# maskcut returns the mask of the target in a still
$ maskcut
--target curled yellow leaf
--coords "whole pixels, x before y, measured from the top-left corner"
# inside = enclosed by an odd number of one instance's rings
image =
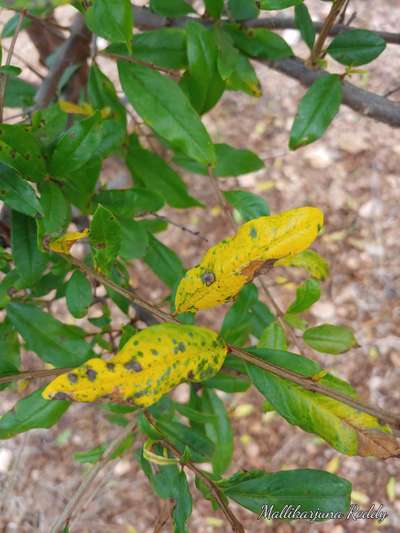
[[[83,104],[78,104],[64,100],[59,100],[58,104],[61,110],[69,114],[81,114],[86,116],[90,116],[94,114],[94,110],[92,106],[86,102],[81,103]]]
[[[169,323],[150,326],[130,338],[121,351],[108,361],[98,358],[90,359],[81,366],[57,377],[45,388],[42,394],[45,399],[65,399],[83,402],[92,402],[98,399],[109,399],[114,402],[126,402],[139,406],[150,406],[173,388],[184,381],[202,381],[208,379],[217,373],[221,367],[227,354],[227,346],[214,331],[202,327]]]
[[[259,269],[268,261],[297,254],[308,248],[316,238],[323,224],[323,214],[320,209],[312,207],[304,207],[290,210],[277,215],[260,217],[247,222],[240,227],[235,235],[218,243],[207,251],[200,264],[189,270],[182,279],[177,289],[175,301],[176,312],[196,311],[210,308],[225,303],[233,298],[245,284],[251,281]]]
[[[68,232],[60,237],[49,242],[49,248],[53,251],[59,253],[68,254],[73,244],[77,241],[87,237],[90,230],[86,229],[80,232]]]

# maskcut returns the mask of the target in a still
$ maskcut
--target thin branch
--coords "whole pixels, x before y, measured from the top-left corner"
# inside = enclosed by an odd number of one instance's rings
[[[99,461],[87,474],[79,486],[59,517],[55,520],[50,529],[50,533],[59,533],[68,525],[73,515],[77,513],[81,506],[81,499],[90,487],[99,473],[103,468],[111,459],[113,454],[127,436],[135,430],[137,422],[136,423],[136,418],[130,422],[124,429],[110,444],[105,451],[102,457]]]
[[[132,56],[114,53],[110,53],[103,50],[102,51],[98,51],[98,55],[108,58],[116,60],[121,60],[141,65],[157,71],[163,72],[173,77],[177,77],[178,72],[171,69],[161,67],[149,62],[144,61],[136,58]]]
[[[312,49],[309,62],[310,66],[315,66],[322,57],[324,52],[323,48],[330,31],[345,5],[347,0],[333,0],[330,11],[323,24],[316,42]]]
[[[38,379],[52,376],[56,376],[72,370],[72,368],[55,368],[52,369],[33,370],[22,372],[16,374],[12,374],[0,377],[0,384],[3,384],[13,382],[20,380]]]
[[[23,20],[25,15],[25,11],[22,11],[19,16],[16,28],[14,33],[12,39],[7,55],[5,66],[10,66],[12,58],[16,42],[22,26]],[[8,76],[6,73],[1,73],[0,76],[0,123],[4,122],[3,121],[3,112],[5,95]]]
[[[233,214],[228,204],[224,195],[219,186],[218,180],[215,175],[212,169],[211,164],[208,167],[208,175],[210,183],[217,197],[217,199],[232,229],[235,230],[236,228],[236,224],[234,219]]]
[[[204,241],[204,242],[208,242],[207,238],[201,235],[200,231],[193,230],[170,219],[170,218],[163,215],[159,215],[156,213],[152,213],[153,218],[165,221],[174,226],[185,232],[187,232],[196,237]]]

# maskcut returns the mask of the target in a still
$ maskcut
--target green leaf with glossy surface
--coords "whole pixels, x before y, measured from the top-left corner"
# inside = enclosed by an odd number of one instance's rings
[[[119,218],[118,220],[121,230],[121,245],[119,255],[125,259],[129,260],[141,258],[146,255],[149,245],[148,233],[142,223],[134,220]]]
[[[32,218],[12,210],[11,236],[12,252],[15,265],[18,273],[25,286],[29,287],[35,284],[41,277],[47,265],[47,256],[39,250],[37,240],[37,232],[36,221]]]
[[[220,332],[221,337],[227,342],[241,346],[245,344],[251,331],[252,309],[256,302],[258,297],[258,292],[256,286],[252,283],[246,285],[242,288],[230,309],[225,315],[223,323]]]
[[[26,215],[33,217],[39,214],[43,214],[43,210],[33,189],[29,183],[25,180],[22,177],[17,170],[1,163],[0,164],[0,198],[8,207]]]
[[[353,29],[342,32],[335,37],[327,49],[327,53],[337,61],[342,64],[352,66],[359,66],[369,63],[378,57],[386,49],[386,41],[378,34],[371,31],[360,29]]]
[[[258,470],[246,472],[239,472],[230,477],[218,483],[224,494],[246,508],[258,514],[262,518],[269,518],[268,511],[265,507],[272,507],[273,512],[281,512],[286,506],[301,507],[301,512],[318,511],[322,513],[346,513],[349,508],[352,488],[350,482],[331,473],[319,470],[305,469],[298,469],[271,473]]]
[[[90,201],[94,193],[97,181],[100,175],[101,165],[101,160],[96,157],[89,161],[79,169],[66,177],[66,179],[62,181],[63,191],[66,197],[71,203],[79,208],[83,213],[87,213],[91,212],[91,205]]]
[[[170,442],[177,447],[180,452],[183,453],[186,446],[188,447],[191,453],[191,460],[195,462],[205,462],[211,459],[215,450],[215,445],[208,437],[193,429],[179,422],[168,419],[159,419],[156,423],[156,427],[167,439]]]
[[[235,190],[224,192],[225,197],[228,201],[240,214],[243,220],[246,221],[263,216],[268,216],[270,213],[269,208],[265,200],[259,195],[247,191]]]
[[[26,342],[30,350],[36,352],[39,357],[46,362],[58,367],[73,367],[78,366],[88,359],[93,355],[90,347],[84,340],[85,332],[77,327],[66,325],[52,317],[50,314],[44,312],[34,305],[15,302],[11,302],[7,308],[7,315],[14,326]]]
[[[94,198],[94,202],[101,204],[113,212],[117,217],[128,218],[135,216],[140,216],[147,213],[155,212],[163,207],[164,201],[161,195],[157,192],[137,187],[129,189],[112,189],[100,191]]]
[[[261,85],[254,68],[246,56],[240,54],[233,71],[226,81],[227,83],[227,89],[235,91],[241,91],[251,96],[258,97],[262,96],[262,90]]]
[[[113,43],[123,42],[129,45],[132,37],[133,19],[133,12],[130,0],[95,0],[93,6],[88,9],[85,15],[86,22],[91,31]]]
[[[48,181],[44,181],[39,188],[41,197],[40,198],[41,205],[43,209],[43,217],[40,222],[43,234],[51,236],[59,236],[66,228],[70,220],[70,206],[65,197],[59,184]]]
[[[49,428],[56,424],[61,417],[69,407],[69,402],[60,400],[44,400],[41,395],[43,389],[39,389],[28,396],[18,401],[14,407],[0,418],[0,439],[7,439],[34,428]]]
[[[291,129],[289,147],[292,150],[311,143],[320,138],[329,126],[339,110],[342,99],[342,83],[340,77],[335,74],[328,74],[322,76],[315,81],[307,91],[299,103],[298,110]]]
[[[274,32],[263,28],[259,28],[247,30],[241,30],[234,26],[226,26],[225,29],[231,36],[235,44],[235,46],[248,56],[253,57],[272,60],[277,60],[293,56],[293,51],[287,43],[281,36]]]
[[[128,166],[134,178],[138,177],[140,181],[151,191],[156,191],[161,194],[169,205],[176,208],[186,208],[196,206],[202,206],[203,204],[188,194],[186,185],[178,174],[156,153],[140,148],[130,148],[128,152],[127,161]]]
[[[321,294],[319,281],[314,280],[307,280],[299,286],[296,291],[296,298],[294,302],[289,306],[286,312],[294,314],[303,312],[312,306],[315,302],[319,300]]]
[[[184,153],[195,160],[205,164],[215,164],[214,148],[210,138],[204,126],[185,95],[174,81],[159,73],[141,65],[131,64],[120,61],[118,65],[120,79],[122,87],[130,102],[136,111],[153,130],[167,141],[176,149]]]
[[[188,3],[183,0],[150,0],[150,9],[154,12],[160,15],[166,16],[171,18],[184,16],[195,11]]]
[[[184,268],[182,262],[175,252],[166,246],[153,236],[154,235],[149,234],[149,248],[144,258],[146,263],[153,271],[168,287],[172,288],[183,275],[184,273]]]
[[[91,284],[83,272],[76,270],[73,273],[70,279],[67,283],[66,290],[66,300],[68,309],[75,318],[83,318],[87,313],[88,309],[92,302],[92,288]]]
[[[95,156],[100,146],[102,138],[101,122],[98,113],[93,116],[76,123],[62,135],[57,144],[51,157],[50,164],[49,163],[51,173],[55,176],[62,177],[67,177],[83,167],[87,163]]]
[[[218,19],[221,15],[223,11],[224,5],[224,0],[204,0],[204,2],[206,9],[207,13],[212,17],[216,19]]]
[[[34,103],[34,98],[37,90],[37,86],[19,78],[10,78],[7,82],[5,97],[5,107],[14,108],[24,108],[32,106]]]
[[[234,20],[241,21],[247,20],[258,17],[259,11],[256,0],[228,0],[228,9],[230,14]]]
[[[110,265],[115,259],[119,252],[121,244],[121,228],[114,214],[108,209],[99,204],[97,207],[90,225],[89,232],[89,239],[96,268],[102,271],[107,271]]]
[[[223,80],[227,80],[234,70],[236,64],[239,59],[239,52],[234,45],[231,36],[219,26],[214,26],[214,32],[218,52],[217,63],[217,67],[220,75]]]
[[[261,336],[257,345],[258,348],[269,348],[275,350],[287,350],[287,343],[284,330],[278,322],[274,321],[265,328]]]
[[[279,10],[294,6],[297,6],[303,3],[304,0],[260,0],[260,8],[263,10]]]
[[[314,349],[322,353],[337,354],[341,354],[358,345],[353,333],[351,329],[344,326],[339,326],[328,324],[324,324],[319,326],[311,328],[305,331],[303,337],[305,342]]]
[[[314,25],[308,9],[304,3],[301,3],[295,7],[295,22],[296,26],[299,30],[304,41],[311,51],[313,47],[315,40],[316,33]]]

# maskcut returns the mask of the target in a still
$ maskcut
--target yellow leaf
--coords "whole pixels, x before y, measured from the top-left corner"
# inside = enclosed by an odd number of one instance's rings
[[[87,237],[89,233],[88,228],[80,232],[69,232],[56,239],[52,240],[49,244],[49,248],[53,251],[59,253],[68,254],[72,246],[76,241]]]
[[[69,114],[80,114],[84,115],[89,116],[93,115],[94,111],[92,107],[89,103],[85,102],[79,105],[75,103],[63,100],[59,100],[58,104],[61,110]]]
[[[278,215],[260,217],[247,222],[240,227],[234,236],[224,240],[209,249],[200,264],[189,270],[181,281],[177,289],[175,303],[177,312],[196,311],[213,307],[225,303],[235,297],[242,287],[252,280],[258,270],[268,261],[298,254],[309,247],[318,235],[323,223],[323,214],[318,208],[310,207],[304,207],[284,212]]]
[[[110,399],[114,402],[126,402],[139,406],[149,406],[158,401],[161,397],[183,381],[202,381],[208,379],[217,373],[223,364],[227,351],[227,347],[214,331],[202,327],[164,323],[146,328],[129,339],[120,352],[108,361],[97,358],[90,359],[80,367],[59,376],[46,387],[42,394],[45,399],[66,399],[84,402],[92,402],[98,399]]]

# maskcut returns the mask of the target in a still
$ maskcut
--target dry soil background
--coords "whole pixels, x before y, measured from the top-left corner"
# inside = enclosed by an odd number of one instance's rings
[[[344,107],[322,140],[293,154],[287,150],[288,135],[296,105],[304,90],[297,83],[256,64],[264,93],[258,100],[238,93],[227,93],[206,119],[214,140],[252,149],[265,159],[265,170],[239,178],[240,188],[262,194],[274,212],[306,204],[319,205],[326,213],[326,230],[316,247],[331,263],[331,279],[324,284],[324,295],[308,317],[313,324],[324,322],[349,324],[355,331],[360,347],[339,357],[319,355],[319,360],[327,367],[356,386],[362,397],[390,410],[399,411],[400,389],[400,340],[397,334],[400,320],[399,200],[400,131],[365,118]],[[390,515],[382,526],[373,521],[348,521],[313,524],[298,522],[261,523],[250,513],[231,505],[249,531],[310,532],[377,531],[394,532],[400,530],[400,508],[399,459],[383,461],[342,456],[315,437],[291,426],[277,416],[261,413],[262,397],[253,391],[229,399],[235,433],[234,471],[240,468],[274,470],[299,467],[328,469],[350,480],[354,486],[353,501],[366,510],[373,503],[382,503]],[[86,469],[72,459],[72,454],[109,440],[119,429],[107,422],[102,411],[92,406],[74,405],[51,431],[37,430],[18,438],[0,443],[0,481],[3,492],[0,526],[4,532],[47,532],[51,523],[74,493]],[[162,509],[132,457],[127,455],[103,469],[91,495],[91,500],[71,527],[72,533],[145,533],[150,532]],[[205,215],[200,208],[183,213],[172,209],[164,210],[170,218],[201,232],[212,244],[225,235],[227,223],[203,177],[186,175],[192,194],[214,207]],[[398,0],[379,2],[352,0],[349,9],[358,13],[353,25],[391,31],[400,31],[400,6]],[[382,94],[400,85],[400,47],[389,46],[383,56],[369,67],[369,78],[354,78],[354,82]],[[179,253],[187,266],[194,265],[208,245],[190,234],[173,227],[160,238]],[[189,531],[209,533],[229,530],[220,513],[212,511],[209,503],[201,499],[193,487],[194,508]],[[157,302],[166,292],[147,268],[135,264],[131,271],[132,284]],[[103,179],[122,187],[129,179],[120,162],[113,160],[104,165]],[[293,284],[270,289],[283,306],[293,297]],[[17,44],[17,52],[34,63],[36,54],[23,34]],[[296,31],[289,30],[283,34],[298,53],[305,53]],[[11,408],[18,396],[18,392],[2,393],[1,412]],[[328,4],[313,0],[308,2],[316,19],[327,12]],[[222,315],[221,310],[201,316],[204,324],[219,325]],[[67,321],[72,321],[58,305],[54,309]],[[224,188],[237,187],[235,180],[222,182]],[[26,354],[25,366],[32,364],[32,355]],[[181,398],[186,394],[184,385],[176,392]],[[61,22],[69,21],[68,7]],[[400,90],[391,97],[400,102]],[[268,280],[273,286],[277,272]],[[3,11],[1,21],[10,15]]]

